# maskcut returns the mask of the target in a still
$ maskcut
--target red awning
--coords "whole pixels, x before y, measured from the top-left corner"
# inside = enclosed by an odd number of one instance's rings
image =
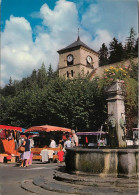
[[[37,132],[42,131],[46,132],[55,131],[70,132],[71,132],[71,129],[60,127],[54,126],[44,125],[42,126],[34,126],[29,128],[25,130],[25,134],[27,132]]]
[[[22,133],[22,128],[21,127],[17,127],[4,125],[0,125],[0,129],[1,129],[5,130],[3,129],[10,130],[14,130],[21,131]]]

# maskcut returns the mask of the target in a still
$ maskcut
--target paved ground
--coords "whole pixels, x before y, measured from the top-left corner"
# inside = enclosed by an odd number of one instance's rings
[[[32,194],[21,188],[21,182],[28,179],[33,180],[34,177],[40,176],[40,175],[48,178],[49,180],[49,175],[53,173],[51,172],[59,166],[55,163],[49,164],[34,164],[31,166],[26,168],[22,168],[18,167],[13,164],[5,164],[1,163],[0,166],[0,195],[27,195]]]
[[[59,170],[64,170],[64,164],[51,163],[45,164],[40,163],[36,163],[26,168],[21,168],[13,164],[0,164],[0,195],[57,195],[61,195],[59,194],[65,195],[70,194],[93,195],[132,195],[138,195],[138,191],[137,180],[132,179],[128,180],[124,179],[112,179],[108,178],[104,179],[96,177],[91,177],[91,179],[87,176],[86,178],[73,175],[61,171]],[[53,176],[55,172],[55,180]]]

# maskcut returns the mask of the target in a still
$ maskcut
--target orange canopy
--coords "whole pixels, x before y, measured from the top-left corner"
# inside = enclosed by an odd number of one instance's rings
[[[34,126],[29,128],[25,130],[25,134],[27,132],[35,132],[42,131],[46,132],[57,131],[67,132],[71,132],[71,129],[60,127],[54,126],[44,125],[42,126]]]

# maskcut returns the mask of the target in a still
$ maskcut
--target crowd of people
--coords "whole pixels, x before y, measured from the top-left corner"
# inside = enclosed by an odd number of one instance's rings
[[[57,148],[57,147],[59,148],[59,152],[57,153],[59,158],[59,162],[63,162],[64,161],[64,157],[66,154],[66,148],[71,147],[79,146],[78,145],[79,143],[78,138],[74,130],[71,131],[72,136],[66,135],[66,139],[65,141],[61,140],[60,140],[58,145],[57,146],[55,139],[54,141],[54,137],[51,137],[50,139],[50,143],[49,148]],[[21,157],[21,163],[20,167],[28,167],[30,163],[29,163],[31,156],[31,149],[33,146],[35,144],[31,142],[34,140],[30,139],[29,140],[29,135],[26,134],[24,140],[22,144],[22,147],[24,147],[25,151],[21,153],[20,159]]]
[[[60,139],[59,143],[58,147],[66,148],[67,147],[71,147],[78,146],[79,140],[78,142],[78,138],[74,130],[72,130],[71,133],[72,133],[72,137],[71,137],[68,135],[66,135],[66,141],[65,142],[61,140]],[[52,148],[56,148],[57,146],[55,141],[53,137],[50,138],[50,143],[49,147]]]

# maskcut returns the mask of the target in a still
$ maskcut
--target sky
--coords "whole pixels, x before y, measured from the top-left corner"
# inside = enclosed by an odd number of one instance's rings
[[[1,87],[3,87],[9,83],[10,76],[14,80],[21,80],[26,77],[31,75],[33,69],[38,70],[44,62],[47,71],[50,64],[51,64],[54,71],[58,69],[58,64],[59,56],[57,51],[67,46],[76,40],[78,35],[78,28],[79,28],[80,40],[96,51],[98,51],[104,42],[108,47],[114,37],[124,44],[126,39],[129,35],[130,28],[133,27],[137,33],[137,25],[138,5],[137,0],[0,0],[1,8]]]

